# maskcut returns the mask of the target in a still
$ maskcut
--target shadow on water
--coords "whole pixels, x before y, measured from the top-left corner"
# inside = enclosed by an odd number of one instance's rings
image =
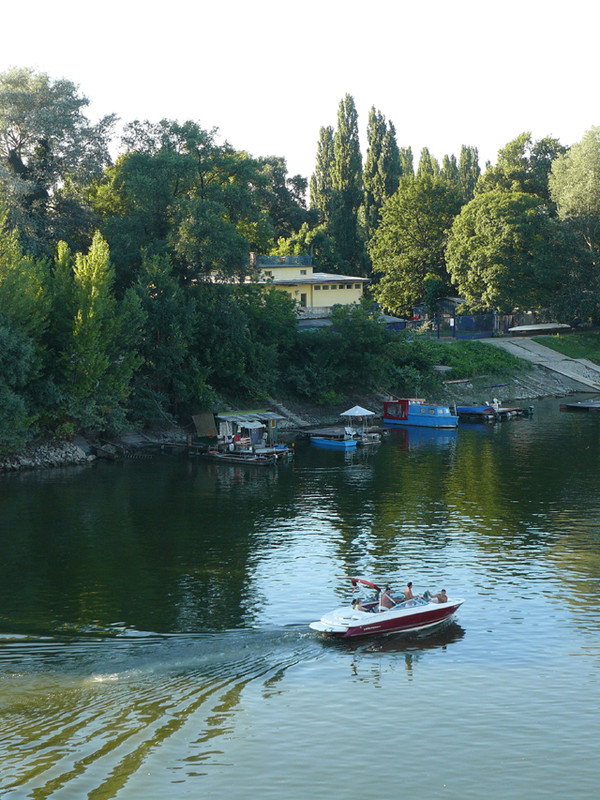
[[[461,640],[465,635],[466,631],[461,625],[451,619],[432,631],[424,631],[413,633],[401,633],[384,636],[349,639],[323,638],[323,641],[329,646],[333,646],[345,651],[371,653],[418,653],[430,650],[442,649]]]

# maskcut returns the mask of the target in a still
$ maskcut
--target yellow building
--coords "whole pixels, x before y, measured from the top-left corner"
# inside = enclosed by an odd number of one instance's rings
[[[271,283],[276,288],[286,292],[301,306],[300,318],[325,317],[329,315],[332,306],[337,304],[348,305],[358,303],[363,295],[364,286],[369,279],[360,277],[317,272],[313,271],[312,256],[257,256],[251,253],[250,264],[260,270],[260,280]]]

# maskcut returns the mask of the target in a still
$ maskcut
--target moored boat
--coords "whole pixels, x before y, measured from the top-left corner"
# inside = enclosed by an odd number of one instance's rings
[[[340,449],[344,450],[355,449],[357,446],[357,439],[343,431],[341,434],[310,434],[310,441],[312,445],[325,449]]]
[[[323,615],[320,620],[310,623],[310,628],[318,632],[341,638],[353,638],[403,632],[412,632],[434,627],[449,619],[465,600],[458,598],[449,598],[443,603],[426,595],[408,600],[391,598],[394,605],[389,609],[382,604],[383,590],[371,581],[355,577],[351,579],[353,587],[363,586],[374,591],[376,596],[366,601],[335,609]]]
[[[402,426],[411,425],[427,427],[448,428],[456,427],[458,423],[458,415],[452,413],[449,407],[441,405],[427,403],[421,399],[402,399],[384,402],[383,424],[390,426],[397,425]]]
[[[600,411],[600,400],[588,400],[584,401],[579,401],[571,403],[560,403],[560,411]]]
[[[496,410],[492,404],[485,404],[481,405],[471,405],[457,406],[456,409],[457,416],[461,419],[483,418],[489,420],[494,419],[496,415]]]
[[[203,454],[213,461],[224,463],[231,463],[253,465],[271,465],[275,464],[279,461],[289,461],[292,457],[293,451],[284,446],[279,446],[275,447],[270,447],[249,449],[236,448],[224,449],[210,448]]]

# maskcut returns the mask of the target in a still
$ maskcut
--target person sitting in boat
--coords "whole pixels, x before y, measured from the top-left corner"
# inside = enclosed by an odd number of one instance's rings
[[[355,598],[352,602],[352,609],[355,610],[367,612],[370,610],[364,606],[361,599],[359,598]]]
[[[448,602],[447,594],[445,589],[443,589],[439,592],[434,594],[426,591],[426,595],[428,595],[427,599],[433,602],[444,603]]]
[[[404,594],[405,600],[409,600],[414,599],[414,595],[412,591],[412,585],[413,585],[412,581],[408,581]]]
[[[396,605],[396,601],[393,598],[390,593],[390,587],[386,586],[383,591],[380,598],[380,608],[384,609],[388,609],[392,608]]]

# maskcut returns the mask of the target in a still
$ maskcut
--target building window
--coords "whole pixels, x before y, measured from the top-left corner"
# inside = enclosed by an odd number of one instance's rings
[[[338,287],[334,284],[330,286],[331,291],[332,290],[336,290],[337,288]]]
[[[305,275],[307,274],[307,270],[303,269],[301,269],[300,272],[301,275]]]
[[[355,289],[360,289],[361,284],[359,283],[355,283],[354,286]]]
[[[340,289],[344,289],[344,284],[341,284],[337,287]]]
[[[315,285],[314,288],[314,290],[321,290],[321,286],[319,285]]]
[[[352,289],[352,284],[350,283],[351,284],[346,284],[346,289]]]
[[[323,290],[329,290],[329,286],[328,285],[324,285],[323,288]]]

